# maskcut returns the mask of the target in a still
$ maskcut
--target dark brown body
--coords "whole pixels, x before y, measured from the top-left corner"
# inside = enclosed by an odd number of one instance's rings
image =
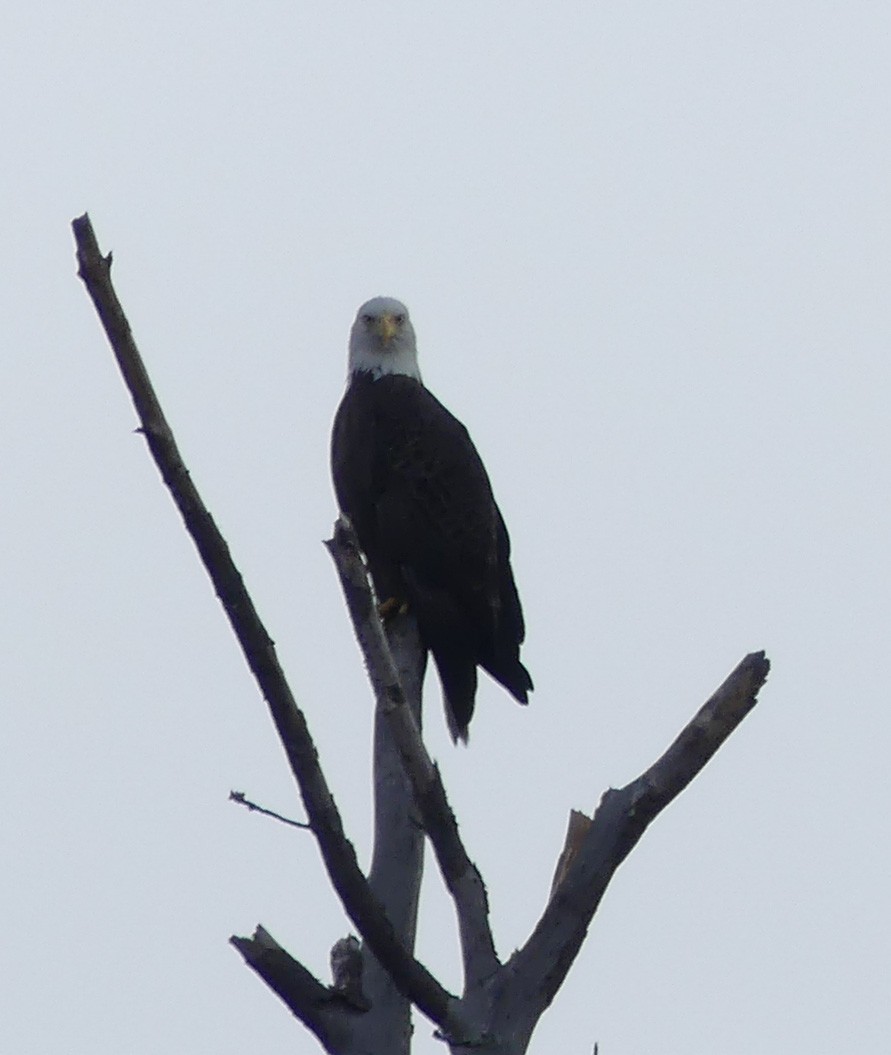
[[[417,380],[403,375],[387,375],[375,380],[370,374],[354,374],[336,415],[332,436],[332,475],[340,508],[351,520],[368,561],[378,600],[405,599],[417,617],[423,641],[432,653],[442,682],[452,734],[465,740],[474,705],[479,664],[524,704],[533,682],[518,658],[525,626],[510,563],[510,541],[485,469],[464,426]]]

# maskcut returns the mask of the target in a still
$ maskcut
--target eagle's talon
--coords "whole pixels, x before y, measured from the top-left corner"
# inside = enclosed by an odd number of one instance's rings
[[[408,602],[392,596],[381,603],[378,607],[378,614],[381,620],[385,622],[397,616],[405,615],[408,611]]]

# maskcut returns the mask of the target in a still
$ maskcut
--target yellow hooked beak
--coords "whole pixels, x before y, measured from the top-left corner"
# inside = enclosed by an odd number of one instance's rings
[[[385,343],[389,343],[396,335],[399,328],[395,317],[391,314],[381,314],[376,321],[375,330],[376,335]]]

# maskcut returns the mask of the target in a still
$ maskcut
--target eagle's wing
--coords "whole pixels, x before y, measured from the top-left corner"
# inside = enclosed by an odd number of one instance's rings
[[[478,663],[524,703],[532,681],[519,660],[519,645],[523,638],[523,617],[509,561],[510,543],[486,471],[465,427],[416,380],[399,374],[373,379],[354,378],[339,409],[332,437],[332,463],[339,504],[353,522],[370,567],[379,600],[404,597],[415,612],[424,639],[438,666],[448,706],[447,713],[453,736],[465,738],[475,697]]]
[[[492,632],[499,616],[499,546],[503,524],[496,506],[487,473],[466,429],[430,392],[409,378],[380,379],[390,383],[388,398],[379,398],[375,424],[379,432],[375,450],[376,506],[379,531],[387,546],[389,559],[406,568],[416,581],[428,588],[446,591],[467,617]]]

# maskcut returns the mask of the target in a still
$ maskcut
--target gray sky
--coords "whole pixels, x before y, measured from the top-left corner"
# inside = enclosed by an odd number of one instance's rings
[[[891,10],[881,3],[615,3],[594,5],[414,4],[126,3],[22,4],[4,13],[0,68],[5,277],[0,286],[5,515],[3,555],[3,932],[0,1049],[17,1055],[318,1050],[225,941],[261,922],[313,971],[326,976],[329,946],[350,929],[327,886],[312,839],[227,804],[230,787],[296,815],[300,809],[268,716],[135,426],[135,418],[74,267],[70,219],[88,209],[181,448],[248,581],[308,717],[353,841],[368,859],[370,698],[323,539],[335,516],[327,465],[328,430],[344,381],[346,336],[358,303],[379,292],[403,298],[415,319],[426,383],[467,423],[485,459],[511,531],[528,626],[527,663],[538,689],[526,711],[490,682],[482,687],[469,750],[449,745],[436,681],[428,682],[427,729],[470,849],[487,878],[501,954],[522,942],[542,909],[570,807],[592,809],[605,787],[627,783],[655,758],[746,651],[765,647],[775,666],[759,707],[697,780],[650,830],[615,878],[569,980],[534,1037],[531,1052],[686,1055],[883,1050],[889,1033],[888,791],[889,475],[889,127]],[[451,906],[428,868],[419,955],[451,987],[459,981]],[[418,1019],[418,1055],[442,1050]]]

